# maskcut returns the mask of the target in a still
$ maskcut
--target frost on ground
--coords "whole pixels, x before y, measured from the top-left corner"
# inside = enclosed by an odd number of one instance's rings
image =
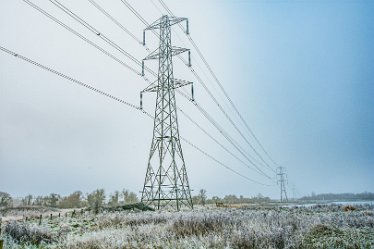
[[[108,213],[96,215],[84,215],[73,217],[67,216],[43,221],[40,225],[37,219],[10,222],[7,225],[3,224],[2,236],[5,240],[5,248],[52,248],[89,249],[114,248],[118,249],[137,248],[279,248],[374,248],[374,214],[372,206],[358,206],[354,211],[346,211],[343,207],[335,205],[326,206],[282,208],[278,207],[268,208],[245,208],[229,209],[215,208],[184,212],[128,212]]]

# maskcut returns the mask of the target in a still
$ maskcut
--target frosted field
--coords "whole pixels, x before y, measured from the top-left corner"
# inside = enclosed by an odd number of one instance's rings
[[[312,207],[258,207],[224,208],[208,207],[186,212],[141,212],[131,211],[93,215],[87,212],[82,213],[78,210],[73,218],[71,211],[62,214],[58,217],[59,210],[10,210],[2,212],[2,239],[4,239],[4,248],[54,248],[89,249],[114,248],[118,249],[137,248],[374,248],[374,210],[372,205],[362,205],[349,208],[339,205],[319,205]],[[40,225],[40,214],[44,215]],[[15,218],[19,221],[10,221]]]

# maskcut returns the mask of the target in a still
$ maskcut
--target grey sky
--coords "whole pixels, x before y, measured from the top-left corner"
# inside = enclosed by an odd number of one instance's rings
[[[195,1],[165,1],[177,16],[189,17],[191,34],[227,91],[257,136],[276,162],[288,169],[289,187],[295,186],[298,195],[325,192],[352,192],[373,191],[374,136],[373,69],[374,64],[372,40],[374,36],[374,22],[371,15],[374,5],[369,1]],[[1,52],[0,57],[0,189],[15,195],[60,193],[64,195],[79,189],[86,193],[101,186],[108,191],[125,188],[138,192],[142,189],[152,133],[152,121],[141,113]],[[3,13],[0,17],[1,40],[0,45],[137,105],[139,101],[139,92],[147,86],[142,79],[51,21],[21,1],[2,0],[0,4]],[[210,196],[232,194],[251,196],[260,193],[278,198],[278,186],[268,187],[249,182],[213,162],[186,144],[182,144],[191,185],[194,190],[205,188]],[[66,5],[141,61],[147,54],[144,48],[114,25],[86,1],[60,1]],[[242,174],[268,185],[272,182],[242,165],[223,150],[180,114],[180,134]],[[225,118],[189,71],[175,58],[175,77],[195,82],[196,98],[247,151],[251,151]],[[97,1],[140,39],[144,25],[119,1]],[[38,5],[140,71],[140,68],[68,17],[48,1],[34,0]],[[241,156],[202,116],[192,104],[178,96],[178,105],[236,155]],[[194,67],[237,124],[237,118],[194,50],[192,49]],[[150,22],[159,18],[161,14],[153,4],[162,9],[157,0],[132,1],[130,3]],[[173,40],[176,46],[192,47],[185,36],[176,27]],[[144,97],[145,109],[153,113],[155,96],[147,93]],[[157,40],[149,32],[147,36],[151,50],[157,47]],[[240,127],[259,152],[259,147],[240,124]],[[147,66],[157,69],[157,62],[147,62]],[[272,172],[264,168],[267,174],[274,176]]]

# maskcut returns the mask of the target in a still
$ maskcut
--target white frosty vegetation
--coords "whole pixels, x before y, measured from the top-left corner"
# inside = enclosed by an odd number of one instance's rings
[[[229,209],[200,209],[196,211],[184,212],[125,212],[109,213],[72,218],[64,218],[44,224],[44,228],[39,232],[46,235],[38,243],[19,239],[6,231],[6,244],[15,248],[27,248],[27,244],[33,248],[51,248],[90,249],[113,248],[117,249],[136,248],[274,248],[374,248],[374,215],[372,206],[361,206],[353,211],[344,211],[342,206],[321,206],[305,208],[261,208],[251,209],[247,208]],[[35,229],[35,222],[30,221],[30,228],[27,224],[25,229]],[[61,226],[67,227],[67,232],[61,232]],[[16,226],[15,222],[10,226]],[[19,226],[24,226],[20,222]]]

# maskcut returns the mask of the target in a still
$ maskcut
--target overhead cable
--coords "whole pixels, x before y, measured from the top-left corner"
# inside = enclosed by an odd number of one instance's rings
[[[153,120],[155,118],[144,110],[142,110],[137,106],[106,92],[92,86],[60,72],[50,67],[41,64],[24,56],[5,48],[5,47],[0,46],[0,50],[6,53],[31,64],[49,72],[59,76],[76,84],[86,88],[97,93],[101,95],[109,98],[132,108],[136,110],[140,111]],[[249,181],[266,186],[271,186],[257,181],[247,177],[238,172],[234,170],[206,152],[185,138],[181,137],[182,140],[207,157],[211,159],[228,170],[236,174]]]
[[[201,51],[192,38],[190,34],[186,34],[189,40],[193,46],[196,50],[199,56],[202,60],[221,90],[240,119],[246,128],[250,133],[252,136],[256,141],[263,151],[271,161],[273,164],[278,165],[273,159],[261,143],[241,114],[236,106],[232,100],[229,96],[227,92],[207,61]],[[160,3],[171,16],[174,16],[173,12],[170,10],[163,0],[159,0]],[[184,30],[183,26],[179,24],[179,26],[184,32]],[[274,172],[275,172],[274,168],[267,164],[272,170]]]

